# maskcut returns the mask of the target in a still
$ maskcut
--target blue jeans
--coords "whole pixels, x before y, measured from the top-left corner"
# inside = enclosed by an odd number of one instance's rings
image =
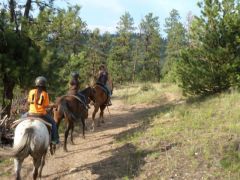
[[[112,97],[111,90],[108,84],[105,85],[105,86],[108,92],[108,94],[111,98],[111,95]]]
[[[59,137],[57,127],[55,122],[51,116],[47,114],[47,115],[42,116],[44,117],[44,119],[48,120],[46,121],[52,125],[51,135],[52,141],[56,141],[54,142],[59,143]]]

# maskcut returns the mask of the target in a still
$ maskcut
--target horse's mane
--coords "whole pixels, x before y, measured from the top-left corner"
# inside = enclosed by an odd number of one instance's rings
[[[81,91],[79,92],[83,94],[84,94],[92,87],[88,87],[86,88]]]
[[[61,103],[64,97],[65,96],[59,96],[61,97],[57,97],[55,102],[56,102],[57,105]]]

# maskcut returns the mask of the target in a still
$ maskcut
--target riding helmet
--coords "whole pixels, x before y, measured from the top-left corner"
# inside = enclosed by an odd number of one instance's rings
[[[35,81],[35,85],[41,87],[46,87],[47,81],[47,79],[45,77],[41,76],[40,76],[36,78]]]
[[[79,73],[77,72],[72,72],[71,74],[73,78],[79,78]]]

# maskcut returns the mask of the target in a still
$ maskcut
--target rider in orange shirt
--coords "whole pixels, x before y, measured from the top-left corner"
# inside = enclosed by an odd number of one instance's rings
[[[48,94],[46,90],[46,85],[47,81],[45,77],[41,76],[40,76],[36,78],[35,83],[36,88],[31,90],[30,91],[28,97],[28,103],[30,103],[30,105],[28,113],[29,116],[36,116],[40,117],[44,119],[52,125],[52,129],[51,133],[52,141],[53,144],[58,144],[59,142],[59,138],[57,129],[55,121],[52,118],[52,117],[47,114],[46,108],[51,107],[49,104],[49,98]]]

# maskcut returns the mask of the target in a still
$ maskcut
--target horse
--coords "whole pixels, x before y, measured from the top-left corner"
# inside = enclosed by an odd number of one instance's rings
[[[31,155],[33,159],[33,163],[34,167],[33,172],[33,179],[36,180],[38,176],[41,177],[43,167],[44,167],[45,163],[45,159],[50,141],[50,134],[47,127],[43,121],[38,118],[24,118],[23,120],[19,119],[20,123],[17,126],[14,133],[14,142],[13,149],[4,150],[0,150],[0,156],[5,157],[14,157],[15,173],[16,179],[19,180],[21,179],[20,173],[21,171],[22,164],[25,158]]]
[[[95,93],[94,92],[94,97],[95,98],[91,99],[94,103],[94,110],[92,114],[92,131],[96,130],[95,129],[95,116],[96,114],[99,110],[100,108],[100,114],[99,119],[100,119],[102,123],[104,123],[104,119],[103,117],[105,108],[107,107],[107,103],[108,97],[107,93],[104,91],[102,86],[96,83],[92,88],[93,89]],[[113,84],[111,80],[110,80],[107,82],[112,94],[113,90]],[[98,119],[97,124],[98,128],[100,126],[100,122]]]
[[[66,126],[64,136],[64,144],[63,148],[66,153],[67,151],[67,140],[69,133],[70,129],[71,131],[71,141],[74,145],[73,138],[74,123],[79,121],[79,119],[82,123],[82,130],[83,138],[85,138],[85,120],[88,116],[88,109],[78,96],[74,95],[65,95],[59,98],[58,98],[55,104],[58,107],[54,109],[54,119],[57,125],[58,129],[61,122],[61,120],[64,118]],[[90,99],[92,99],[94,93],[92,88],[90,87],[89,87],[80,92],[85,96],[85,98],[87,101],[87,106],[90,102]]]

